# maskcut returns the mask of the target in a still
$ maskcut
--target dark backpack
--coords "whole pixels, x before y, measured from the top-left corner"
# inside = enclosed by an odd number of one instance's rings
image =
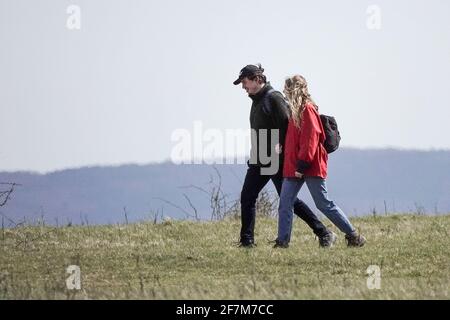
[[[320,117],[325,133],[326,138],[323,144],[327,152],[327,153],[331,153],[337,150],[341,139],[337,123],[334,117],[321,114]]]

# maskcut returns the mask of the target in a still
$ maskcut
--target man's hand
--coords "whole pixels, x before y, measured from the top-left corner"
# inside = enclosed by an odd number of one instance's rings
[[[278,143],[275,147],[275,151],[277,154],[281,154],[282,152],[282,145]]]
[[[301,179],[301,177],[302,179],[304,175],[303,174],[296,171],[295,170],[295,175],[296,177]]]

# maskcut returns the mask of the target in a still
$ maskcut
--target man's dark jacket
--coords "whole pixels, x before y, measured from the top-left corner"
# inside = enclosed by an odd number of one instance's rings
[[[283,147],[282,153],[279,157],[280,168],[282,169],[285,138],[288,125],[288,121],[290,112],[288,104],[281,93],[273,89],[269,82],[255,95],[249,95],[253,102],[251,107],[250,118],[250,123],[251,129],[256,131],[256,140],[253,134],[251,140],[251,154],[257,155],[257,160],[252,159],[248,160],[250,165],[263,166],[265,167],[271,164],[262,164],[258,153],[261,143],[259,136],[259,130],[263,129],[267,129],[267,148],[266,155],[270,157],[273,152],[275,152],[271,146],[271,129],[279,129],[279,141],[273,145],[280,143]]]

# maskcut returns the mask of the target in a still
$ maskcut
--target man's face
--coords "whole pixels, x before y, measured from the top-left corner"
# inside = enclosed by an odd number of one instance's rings
[[[249,95],[253,95],[257,93],[262,87],[262,85],[258,83],[258,82],[257,78],[253,80],[251,80],[246,77],[240,82],[242,83],[242,87]]]

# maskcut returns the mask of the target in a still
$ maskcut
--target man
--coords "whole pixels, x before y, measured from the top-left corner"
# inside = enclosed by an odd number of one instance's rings
[[[279,196],[280,195],[283,179],[282,175],[283,161],[283,144],[287,129],[289,114],[289,108],[281,93],[273,89],[263,73],[264,69],[259,65],[246,65],[240,72],[238,79],[233,82],[234,86],[242,83],[242,87],[252,100],[250,115],[250,125],[252,130],[251,149],[251,156],[248,162],[248,168],[241,194],[241,220],[240,247],[251,247],[255,246],[254,233],[256,209],[256,201],[260,192],[271,179]],[[294,206],[294,213],[307,223],[319,238],[319,242],[322,247],[330,247],[336,240],[336,236],[330,231],[324,225],[304,202],[297,199]],[[276,169],[272,170],[275,165]]]

